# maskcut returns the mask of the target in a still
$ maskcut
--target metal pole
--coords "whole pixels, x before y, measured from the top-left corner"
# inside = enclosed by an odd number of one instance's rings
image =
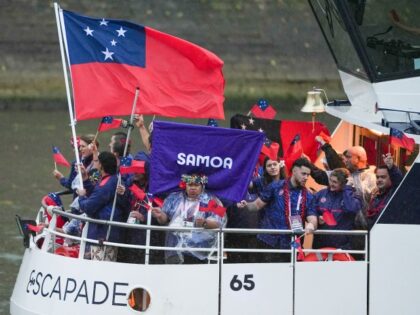
[[[78,173],[79,179],[79,188],[83,190],[83,181],[81,173],[79,151],[77,145],[77,140],[75,126],[76,122],[74,118],[73,108],[71,99],[69,82],[67,75],[66,58],[64,52],[64,44],[67,48],[67,42],[65,34],[65,30],[64,17],[62,11],[59,7],[57,3],[54,3],[55,14],[59,40],[63,71],[66,89],[68,109],[69,110],[70,122],[74,147],[74,150],[76,158],[76,165]],[[67,61],[69,61],[69,57],[67,53]]]
[[[149,263],[150,245],[151,231],[152,230],[148,229],[146,231],[146,244],[145,259],[145,264],[148,265]],[[152,218],[151,214],[151,210],[150,207],[147,211],[147,226],[150,227]]]
[[[130,125],[128,129],[126,142],[125,144],[123,156],[125,157],[127,154],[128,146],[134,119],[134,113],[139,93],[139,87],[137,87],[135,92],[135,96],[133,102],[131,114],[130,119]],[[109,221],[112,221],[115,213],[116,202],[117,198],[117,189],[116,189],[114,194],[114,198],[113,202],[112,209]],[[106,238],[106,241],[108,241],[110,233],[111,227],[109,224],[108,226]],[[119,172],[118,177],[117,186],[121,184],[121,175]]]

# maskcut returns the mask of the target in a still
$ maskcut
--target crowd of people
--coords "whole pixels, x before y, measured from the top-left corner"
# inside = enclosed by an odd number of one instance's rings
[[[81,164],[72,163],[69,175],[65,176],[55,169],[52,175],[73,194],[73,201],[70,206],[71,213],[85,214],[90,218],[137,224],[168,226],[176,230],[166,232],[152,231],[149,238],[151,246],[165,246],[169,249],[165,251],[103,245],[104,241],[145,246],[147,235],[146,229],[128,229],[89,222],[87,238],[98,241],[89,245],[84,256],[89,259],[132,263],[144,263],[146,258],[151,263],[184,264],[208,263],[215,253],[217,245],[217,229],[223,227],[280,230],[288,230],[312,240],[310,246],[314,248],[331,247],[345,249],[364,249],[364,240],[344,234],[322,235],[312,235],[315,230],[333,230],[348,231],[356,229],[371,229],[403,177],[390,153],[383,155],[383,164],[375,168],[367,164],[367,154],[363,147],[354,146],[339,154],[321,137],[316,138],[326,158],[323,168],[318,168],[304,155],[293,162],[290,170],[286,170],[284,160],[265,157],[263,165],[257,165],[245,199],[237,203],[220,199],[206,190],[207,178],[204,174],[184,174],[180,179],[180,190],[163,196],[148,195],[151,142],[150,131],[146,128],[142,116],[136,116],[135,124],[146,149],[134,155],[130,155],[130,141],[125,132],[118,132],[112,135],[108,151],[98,152],[99,144],[94,135],[84,135],[77,138]],[[276,250],[280,249],[291,250],[291,234],[260,233],[256,234],[244,233],[227,235],[225,247],[233,247]],[[227,262],[290,262],[290,253],[284,251],[275,253],[229,253]],[[73,235],[81,235],[83,224],[80,220],[59,218],[56,225],[58,231]],[[121,160],[127,157],[144,162],[144,171],[121,175],[119,171]],[[50,193],[41,202],[47,210],[52,206],[63,206],[59,195]],[[228,208],[225,215],[208,211],[202,211],[202,207],[209,204]],[[319,184],[326,187],[315,192],[305,187],[310,176]],[[77,174],[80,167],[82,180]],[[163,203],[158,202],[159,198],[164,199]],[[181,228],[197,228],[191,230]]]

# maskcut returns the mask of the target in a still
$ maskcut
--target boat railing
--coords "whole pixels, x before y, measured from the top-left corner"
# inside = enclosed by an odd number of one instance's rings
[[[84,259],[86,244],[92,244],[104,246],[111,246],[121,248],[128,248],[141,250],[145,250],[145,264],[150,263],[148,258],[150,250],[159,251],[175,251],[208,252],[214,261],[224,260],[223,259],[227,253],[288,253],[295,257],[298,250],[294,245],[287,249],[236,248],[225,247],[225,236],[229,234],[261,234],[290,235],[291,243],[295,241],[302,236],[302,233],[297,233],[291,230],[265,229],[235,228],[224,228],[210,229],[206,230],[217,233],[217,244],[215,248],[179,247],[174,247],[150,245],[150,239],[145,245],[131,244],[91,239],[87,238],[87,231],[90,223],[100,224],[113,227],[118,227],[126,229],[131,229],[151,231],[161,231],[184,232],[203,231],[202,227],[176,227],[127,223],[105,220],[93,219],[83,214],[79,215],[74,214],[54,208],[53,210],[53,216],[49,224],[48,228],[44,229],[43,235],[44,241],[41,250],[53,252],[58,246],[55,241],[56,236],[72,240],[80,243],[79,255],[78,259]],[[304,254],[315,253],[320,253],[331,254],[340,253],[362,255],[364,261],[368,262],[368,232],[365,230],[317,230],[312,233],[315,235],[338,235],[359,236],[364,238],[364,249],[360,250],[350,249],[314,249],[304,248],[300,249]],[[77,219],[85,223],[81,236],[75,236],[60,232],[55,229],[56,219],[58,215],[72,219]]]

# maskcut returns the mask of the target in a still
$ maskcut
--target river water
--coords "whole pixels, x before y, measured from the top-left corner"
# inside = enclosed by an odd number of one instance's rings
[[[0,130],[2,146],[1,154],[0,207],[1,218],[0,223],[0,273],[1,277],[0,286],[0,314],[9,314],[9,302],[24,250],[22,241],[15,222],[15,215],[19,214],[23,218],[34,218],[40,206],[40,199],[48,192],[60,190],[60,186],[51,174],[54,168],[51,146],[57,145],[70,162],[73,158],[72,151],[70,144],[71,132],[69,125],[69,117],[67,111],[59,110],[30,111],[8,110],[0,112]],[[96,131],[98,120],[91,120],[78,123],[76,129],[78,134],[92,133]],[[310,120],[310,115],[301,113],[297,110],[285,113],[281,112],[277,115],[280,119],[299,120]],[[99,134],[100,149],[106,150],[112,130]],[[327,124],[332,132],[338,120],[322,114],[317,116],[319,120]],[[138,133],[134,130],[132,139],[133,143],[133,152],[142,149]],[[230,119],[220,122],[220,126],[228,126]],[[235,112],[227,112],[226,115],[228,119]],[[59,168],[65,175],[68,170],[64,168]],[[197,123],[207,123],[203,119]]]

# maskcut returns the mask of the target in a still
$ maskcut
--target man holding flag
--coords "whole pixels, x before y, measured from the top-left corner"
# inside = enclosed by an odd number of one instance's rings
[[[310,173],[310,162],[304,158],[300,158],[293,162],[291,170],[292,174],[290,179],[276,181],[267,186],[256,200],[249,204],[243,199],[239,205],[241,208],[246,207],[252,211],[257,211],[268,205],[265,209],[260,228],[269,229],[291,230],[295,232],[303,232],[310,233],[317,228],[317,214],[312,203],[313,195],[306,189],[305,185]],[[260,248],[269,249],[290,249],[290,243],[291,239],[290,235],[280,234],[260,234],[258,237]],[[268,262],[290,262],[290,254],[265,254],[264,259]]]

